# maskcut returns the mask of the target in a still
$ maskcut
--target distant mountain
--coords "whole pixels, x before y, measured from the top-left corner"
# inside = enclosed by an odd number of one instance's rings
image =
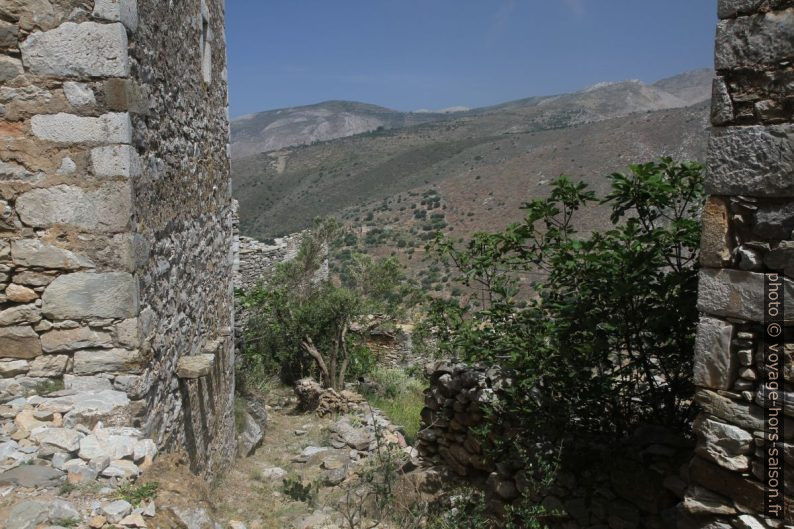
[[[602,83],[572,94],[532,97],[489,107],[444,114],[399,113],[370,105],[340,102],[282,110],[281,119],[297,119],[298,113],[318,106],[328,113],[333,105],[339,115],[380,116],[384,129],[361,134],[313,143],[298,132],[300,122],[283,125],[294,132],[291,137],[278,137],[278,150],[260,149],[252,156],[240,156],[252,143],[233,145],[233,179],[235,195],[240,201],[241,233],[256,237],[270,237],[293,232],[308,226],[315,216],[337,215],[359,225],[376,222],[378,226],[422,230],[413,216],[414,199],[433,189],[443,197],[446,229],[462,235],[481,229],[497,228],[519,217],[521,201],[546,193],[549,180],[563,173],[588,181],[597,191],[605,191],[605,174],[666,154],[678,158],[703,160],[708,128],[708,103],[712,72],[702,69],[648,84],[637,81]],[[593,211],[590,228],[603,225],[608,217],[597,214]],[[312,123],[342,120],[332,111]],[[233,142],[240,142],[241,121],[233,123]],[[342,135],[354,127],[335,129]],[[428,122],[410,122],[429,115]],[[287,147],[289,140],[304,145]]]
[[[239,117],[231,121],[231,148],[232,156],[237,158],[297,145],[301,145],[383,129],[389,129],[409,126],[448,118],[444,112],[401,112],[370,104],[347,101],[327,101],[318,104],[266,111]]]
[[[712,82],[714,75],[714,71],[710,69],[699,69],[690,71],[671,77],[660,80],[652,85],[674,95],[688,104],[693,104],[710,99]]]

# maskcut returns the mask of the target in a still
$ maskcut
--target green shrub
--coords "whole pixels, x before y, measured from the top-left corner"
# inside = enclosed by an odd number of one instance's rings
[[[319,481],[316,480],[305,484],[300,476],[294,477],[288,476],[283,479],[282,491],[292,500],[306,503],[311,506],[315,506],[320,485]]]
[[[631,166],[631,174],[610,174],[612,191],[599,202],[611,206],[612,229],[583,237],[574,228],[576,213],[599,199],[584,185],[562,177],[553,183],[551,196],[524,204],[525,220],[508,227],[503,233],[478,233],[461,249],[440,235],[430,247],[442,261],[454,263],[459,271],[459,281],[466,286],[476,286],[483,292],[473,311],[444,300],[434,300],[429,314],[440,347],[445,354],[502,366],[512,375],[513,383],[500,394],[500,400],[491,412],[504,419],[502,426],[514,432],[489,448],[522,457],[543,445],[548,452],[571,436],[597,435],[607,439],[620,439],[643,422],[685,429],[693,389],[691,374],[696,319],[697,267],[700,229],[698,221],[703,198],[702,167],[694,163],[676,163],[666,158],[658,162]],[[543,271],[545,278],[533,283],[534,296],[528,301],[519,292],[520,277],[528,271]]]

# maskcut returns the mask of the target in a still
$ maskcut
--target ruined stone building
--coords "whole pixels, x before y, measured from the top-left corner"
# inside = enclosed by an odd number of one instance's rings
[[[1,0],[0,5],[0,334],[0,394],[5,400],[61,381],[67,390],[105,392],[101,399],[117,399],[120,410],[109,421],[138,426],[163,447],[187,448],[194,470],[210,474],[233,455],[233,364],[232,217],[228,146],[226,57],[223,0]]]
[[[222,0],[0,0],[0,401],[60,387],[104,408],[104,424],[137,426],[163,449],[181,449],[190,455],[192,470],[210,476],[232,457],[234,450],[234,306],[233,302],[234,224],[229,163],[224,5]],[[702,314],[697,337],[694,379],[701,412],[694,424],[698,442],[681,491],[682,527],[762,529],[764,463],[761,452],[765,396],[758,383],[764,373],[762,342],[764,271],[792,271],[794,248],[794,6],[793,0],[719,0],[711,135],[708,160],[699,303]],[[787,483],[794,483],[794,424],[786,417],[783,444]],[[788,343],[784,386],[788,417],[794,416],[792,350]],[[785,280],[786,323],[794,321],[794,282]],[[650,517],[657,507],[652,492],[645,506]]]
[[[767,458],[763,451],[765,422],[764,406],[770,407],[761,384],[766,374],[764,347],[764,272],[782,272],[780,293],[785,299],[785,323],[790,326],[794,320],[794,210],[794,2],[783,0],[719,0],[715,52],[715,77],[712,100],[712,129],[708,152],[706,180],[707,201],[704,208],[698,307],[702,314],[698,328],[694,365],[696,400],[702,409],[693,426],[697,439],[695,455],[688,469],[690,484],[684,504],[698,526],[757,528],[765,508],[764,477]],[[787,524],[794,523],[794,454],[792,450],[794,405],[790,384],[794,383],[794,343],[785,343],[784,396],[783,436],[778,447],[784,456]]]

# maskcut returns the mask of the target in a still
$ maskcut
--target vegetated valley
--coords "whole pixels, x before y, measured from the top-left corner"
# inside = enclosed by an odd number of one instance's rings
[[[499,230],[522,217],[521,203],[549,194],[549,184],[562,174],[583,181],[600,194],[607,190],[606,174],[626,170],[628,165],[666,156],[682,160],[703,160],[706,146],[712,71],[696,70],[648,85],[636,81],[602,83],[579,92],[547,97],[534,97],[485,108],[453,113],[402,113],[360,103],[334,102],[255,114],[232,121],[233,185],[240,204],[241,233],[264,240],[307,229],[315,218],[333,216],[343,220],[358,236],[360,245],[370,255],[397,257],[426,287],[445,292],[450,287],[444,273],[424,261],[424,246],[439,230],[457,239],[479,231]],[[593,204],[581,217],[581,228],[586,231],[607,227],[606,209]]]
[[[596,522],[615,527],[674,527],[679,496],[665,489],[691,454],[688,430],[694,333],[699,221],[703,193],[702,166],[706,147],[711,71],[702,69],[647,85],[636,81],[602,83],[576,93],[530,98],[471,111],[402,113],[366,104],[338,101],[245,116],[232,123],[233,184],[240,207],[240,233],[265,242],[303,230],[292,258],[266,269],[262,279],[238,293],[245,320],[237,385],[240,402],[263,402],[270,415],[263,446],[226,476],[215,503],[226,518],[250,521],[252,527],[322,527],[418,529],[512,529],[589,526]],[[603,487],[613,497],[604,508],[594,488]],[[651,457],[653,464],[636,467],[636,461]]]

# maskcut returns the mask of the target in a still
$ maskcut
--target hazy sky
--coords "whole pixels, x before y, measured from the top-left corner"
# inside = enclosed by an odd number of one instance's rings
[[[341,99],[373,103],[400,110],[437,109],[453,106],[475,107],[531,96],[573,91],[600,81],[634,79],[652,81],[694,68],[711,67],[717,0],[226,0],[226,13],[231,113],[233,117],[262,110]]]

